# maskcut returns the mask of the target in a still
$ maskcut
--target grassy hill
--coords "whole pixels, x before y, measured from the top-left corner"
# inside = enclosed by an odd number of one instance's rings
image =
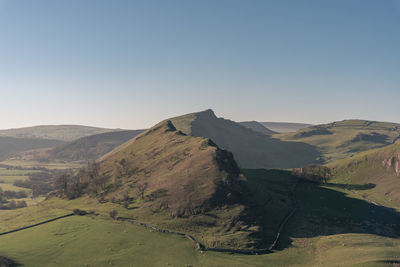
[[[219,148],[208,139],[199,137],[188,136],[176,130],[171,121],[165,121],[119,147],[103,157],[100,167],[101,171],[110,176],[111,181],[102,198],[119,202],[128,199],[134,201],[129,205],[132,209],[131,216],[139,220],[157,225],[165,229],[177,230],[192,234],[201,240],[206,246],[229,248],[264,248],[273,242],[276,230],[281,221],[291,209],[289,196],[272,190],[272,182],[270,186],[255,178],[249,181],[241,174],[232,154]],[[272,208],[267,205],[257,206],[267,198],[277,199],[280,198],[286,201],[274,203],[275,207],[280,207],[280,212],[274,214],[274,219],[268,220],[259,216]],[[265,231],[260,230],[266,225]],[[145,184],[145,190],[141,190]],[[290,186],[285,190],[291,190]]]
[[[319,162],[319,153],[314,146],[300,142],[293,142],[283,141],[252,130],[235,122],[221,118],[217,118],[211,109],[202,112],[194,113],[170,119],[176,127],[178,129],[187,134],[194,136],[209,138],[220,147],[232,152],[236,160],[241,168],[287,168],[298,167]]]
[[[55,140],[59,140],[67,142],[86,136],[102,133],[116,131],[122,131],[118,129],[109,129],[94,127],[78,125],[41,125],[43,126],[38,126],[19,128],[12,129],[0,130],[0,136],[14,137],[19,138],[49,139]]]
[[[273,131],[278,133],[282,133],[295,132],[302,129],[307,128],[312,126],[311,124],[299,123],[278,122],[277,122],[258,122],[261,124],[265,127]]]
[[[351,190],[362,196],[380,204],[400,210],[400,144],[398,141],[397,143],[389,146],[360,153],[354,157],[335,162],[327,165],[329,167],[333,170],[333,176],[331,179],[332,182],[346,184],[366,184],[371,185],[365,188],[351,188]]]
[[[35,139],[33,138],[20,138],[8,137],[0,136],[0,158],[4,158],[12,154],[28,150],[34,149],[54,147],[63,143],[62,141],[56,140]]]
[[[238,123],[257,132],[262,133],[268,135],[270,135],[272,134],[277,133],[269,129],[260,123],[255,121],[243,121],[245,122],[240,122]]]
[[[328,124],[314,126],[300,130],[294,133],[290,133],[275,135],[273,136],[284,141],[298,141],[310,144],[318,148],[324,156],[325,163],[340,159],[353,156],[357,153],[371,149],[382,147],[392,144],[400,137],[400,124],[360,120],[343,120],[345,121],[335,122]]]
[[[84,137],[78,139],[49,149],[40,149],[25,151],[12,156],[14,159],[24,161],[53,162],[70,162],[81,161],[85,162],[95,160],[109,152],[118,146],[131,139],[145,130],[126,130],[128,131],[123,131],[103,133]]]

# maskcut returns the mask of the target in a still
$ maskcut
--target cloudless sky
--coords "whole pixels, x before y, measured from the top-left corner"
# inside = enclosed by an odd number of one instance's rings
[[[400,0],[225,0],[158,0],[106,0],[47,0],[0,0],[0,129],[43,124],[78,124],[135,129],[149,127],[164,118],[211,108],[219,115],[233,120],[285,121],[319,123],[352,118],[400,122]]]

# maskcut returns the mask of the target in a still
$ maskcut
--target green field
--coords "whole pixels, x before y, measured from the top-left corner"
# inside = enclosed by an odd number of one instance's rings
[[[98,204],[96,200],[89,198],[84,198],[68,201],[55,198],[24,209],[9,211],[0,211],[0,231],[5,231],[38,222],[68,213],[77,207],[87,210],[93,210],[99,215],[75,216],[0,237],[0,254],[9,257],[26,266],[86,266],[167,266],[396,266],[399,262],[400,239],[398,238],[400,230],[396,223],[399,218],[399,214],[371,204],[343,190],[341,184],[325,186],[309,183],[300,183],[296,189],[297,210],[284,229],[276,251],[270,254],[260,255],[247,255],[213,252],[198,252],[190,241],[182,237],[156,232],[140,226],[133,225],[128,222],[120,222],[109,219],[108,212],[113,209],[118,210],[120,216],[129,216],[132,212],[119,205],[110,203]],[[283,186],[292,178],[282,175],[282,181],[278,183],[271,180],[272,191],[283,190]],[[269,210],[264,216],[272,219],[277,210]]]

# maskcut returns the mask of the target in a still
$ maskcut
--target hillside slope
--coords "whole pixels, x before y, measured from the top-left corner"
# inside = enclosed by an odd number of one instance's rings
[[[326,165],[333,169],[333,175],[331,182],[339,183],[369,185],[362,188],[350,188],[354,191],[357,191],[360,195],[379,203],[380,204],[400,210],[400,144],[398,141],[397,143],[389,146],[361,153],[353,157]]]
[[[94,160],[104,155],[112,150],[116,147],[133,138],[145,130],[130,130],[128,131],[122,131],[105,133],[97,134],[81,138],[77,140],[56,147],[50,151],[49,156],[50,159],[56,159],[66,161],[81,161]]]
[[[108,177],[108,184],[105,190],[100,194],[102,199],[118,203],[129,204],[129,214],[138,220],[156,225],[162,228],[193,234],[207,246],[244,249],[265,248],[274,241],[278,227],[293,207],[290,194],[295,180],[289,178],[283,185],[273,185],[282,183],[282,179],[272,178],[270,183],[249,173],[249,180],[241,173],[231,153],[221,149],[210,140],[205,138],[189,136],[177,130],[170,121],[164,121],[133,139],[125,143],[100,159],[100,172]],[[265,216],[266,213],[273,213],[273,216]]]
[[[243,121],[245,122],[240,122],[238,123],[257,132],[262,133],[268,135],[278,133],[271,130],[260,123],[256,121]]]
[[[352,156],[360,152],[393,144],[400,137],[400,125],[393,123],[371,121],[359,120],[345,120],[326,124],[313,126],[293,133],[274,135],[274,137],[279,138],[284,141],[298,141],[310,144],[318,148],[323,153],[325,162],[330,162]]]
[[[289,142],[280,140],[254,131],[235,122],[221,118],[217,118],[212,110],[207,110],[202,112],[194,113],[170,119],[177,128],[183,132],[195,136],[209,138],[220,147],[232,152],[236,160],[241,168],[287,168],[298,167],[319,162],[319,152],[311,145],[299,142]]]
[[[282,133],[295,132],[302,129],[307,128],[313,126],[310,124],[302,123],[298,123],[278,122],[258,122],[261,124],[265,127],[273,131],[278,133]]]
[[[94,127],[78,125],[42,125],[38,126],[10,129],[0,130],[0,136],[14,137],[19,138],[24,138],[47,139],[66,141],[70,141],[86,136],[102,133],[116,131],[122,131],[119,129],[109,129]]]
[[[63,143],[62,141],[56,140],[35,139],[31,138],[24,138],[4,137],[0,136],[0,158],[4,158],[15,153],[16,153],[33,149],[45,148],[54,147]]]
[[[58,162],[60,161],[65,162],[84,161],[82,162],[92,161],[104,155],[112,150],[116,147],[131,139],[144,131],[145,130],[128,130],[130,131],[125,131],[102,133],[84,137],[78,139],[49,149],[38,149],[26,151],[13,155],[14,159],[29,161],[50,162]]]

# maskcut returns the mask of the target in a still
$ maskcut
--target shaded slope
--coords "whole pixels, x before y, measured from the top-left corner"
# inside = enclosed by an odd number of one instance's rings
[[[299,123],[278,122],[258,122],[261,124],[265,127],[275,132],[282,133],[295,132],[301,129],[302,129],[313,126],[311,124]]]
[[[33,149],[45,148],[54,147],[64,142],[57,140],[47,140],[41,139],[25,138],[3,137],[0,136],[0,157],[3,158],[12,154]]]
[[[102,133],[116,131],[121,131],[114,129],[109,129],[94,127],[78,125],[43,125],[37,126],[30,127],[0,130],[0,136],[4,136],[20,138],[50,139],[65,141],[70,141],[86,136]]]
[[[338,159],[342,159],[347,157],[352,156],[356,153],[393,144],[397,140],[400,135],[400,124],[382,122],[358,120],[345,120],[343,121],[314,126],[292,133],[275,135],[273,136],[285,141],[300,141],[318,147],[323,154],[325,162],[330,162]]]
[[[243,121],[245,122],[240,122],[238,123],[257,132],[262,133],[268,135],[276,133],[276,132],[273,131],[264,126],[260,123],[255,121]]]
[[[195,113],[170,119],[178,129],[193,136],[197,136],[209,138],[222,148],[232,152],[240,167],[245,168],[287,168],[298,167],[314,163],[318,163],[319,152],[311,145],[299,142],[288,142],[279,140],[254,131],[232,121],[216,117],[212,110],[206,110],[206,111]]]

